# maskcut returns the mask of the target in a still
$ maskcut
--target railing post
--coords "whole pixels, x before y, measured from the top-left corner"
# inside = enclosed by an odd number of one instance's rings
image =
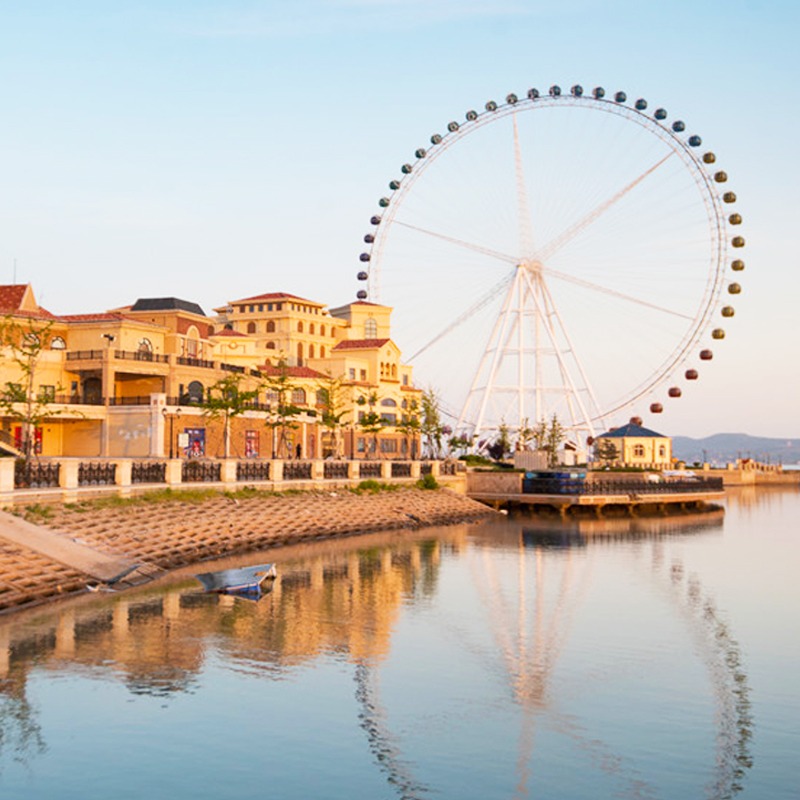
[[[225,459],[221,461],[220,479],[223,484],[236,484],[237,480],[237,459]]]
[[[421,461],[415,460],[410,462],[410,476],[412,479],[417,480],[421,477]]]
[[[61,465],[59,475],[59,486],[63,489],[77,489],[79,484],[79,475],[80,459],[61,459],[60,462]]]
[[[385,481],[392,478],[392,461],[380,461],[381,471],[381,479]]]
[[[180,485],[182,482],[182,459],[168,459],[166,463],[165,477],[165,481],[168,486]]]
[[[116,460],[115,485],[123,487],[130,487],[132,484],[132,461],[129,459]]]
[[[284,463],[282,459],[270,460],[270,478],[272,482],[283,482],[283,467]]]
[[[319,459],[315,459],[311,461],[312,466],[311,475],[312,480],[316,481],[320,481],[324,480],[324,460]]]
[[[13,494],[15,487],[15,458],[2,458],[0,461],[0,506],[4,507],[13,505]]]

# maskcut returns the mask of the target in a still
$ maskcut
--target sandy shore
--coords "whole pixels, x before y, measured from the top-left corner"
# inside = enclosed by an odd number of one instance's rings
[[[137,585],[171,570],[204,560],[305,541],[376,531],[448,524],[490,517],[496,513],[483,505],[448,490],[403,489],[360,495],[345,491],[276,495],[264,494],[233,499],[222,495],[197,502],[178,500],[111,507],[53,507],[49,517],[31,520],[50,531],[52,536],[62,536],[97,553],[137,562],[141,567],[119,583],[123,586]],[[84,590],[98,581],[81,569],[81,562],[58,561],[46,553],[3,537],[0,531],[0,613]]]

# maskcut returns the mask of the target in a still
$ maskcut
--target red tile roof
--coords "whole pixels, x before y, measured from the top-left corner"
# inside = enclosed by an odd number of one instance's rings
[[[382,339],[363,339],[345,340],[334,346],[333,350],[356,349],[370,349],[379,348],[385,345],[391,339],[386,338]]]
[[[272,292],[245,298],[233,301],[229,304],[233,305],[258,302],[271,301],[294,300],[320,307],[324,307],[324,304],[297,296],[289,293],[277,292]]]
[[[115,322],[128,321],[142,324],[142,321],[119,313],[111,312],[101,312],[99,313],[94,313],[59,315],[57,319],[67,322],[89,322],[100,321],[104,322],[109,321]]]
[[[231,337],[242,337],[247,338],[247,334],[230,329],[225,328],[210,335],[216,337],[224,336]]]
[[[280,367],[269,364],[260,367],[259,370],[262,374],[269,376],[277,376],[285,374],[289,377],[322,379],[329,377],[321,373],[306,366],[286,366]]]
[[[24,284],[14,284],[12,285],[0,285],[0,311],[5,312],[18,311],[25,293],[28,287]]]

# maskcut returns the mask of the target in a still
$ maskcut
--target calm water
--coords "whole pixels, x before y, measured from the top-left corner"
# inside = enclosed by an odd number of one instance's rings
[[[525,519],[364,538],[274,552],[281,574],[273,592],[258,603],[200,594],[190,573],[135,594],[92,596],[54,608],[0,621],[0,797],[5,798],[231,798],[253,792],[281,798],[768,798],[800,797],[800,530],[800,492],[766,489],[731,495],[725,512],[657,520],[589,521],[562,525]]]

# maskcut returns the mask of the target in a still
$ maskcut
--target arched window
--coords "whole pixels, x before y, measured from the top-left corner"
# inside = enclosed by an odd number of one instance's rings
[[[393,379],[397,379],[397,367],[394,363],[391,367],[391,374]]]
[[[276,346],[274,341],[268,341],[266,344],[266,349],[268,349],[272,350],[276,349]]]
[[[659,446],[659,456],[663,458],[664,457],[666,456],[666,449],[664,445],[660,445],[662,446]]]
[[[320,348],[320,358],[324,358],[325,356],[325,348],[326,347],[322,346]]]
[[[326,330],[325,325],[321,325],[320,330],[320,334],[321,336],[325,336],[326,334]]]
[[[297,365],[302,367],[303,363],[303,344],[298,342],[297,347]]]
[[[315,348],[313,344],[311,344],[310,346],[309,344],[308,357],[309,359],[313,359],[315,356]]]
[[[365,338],[370,339],[377,338],[377,323],[374,318],[370,318],[365,321],[364,328],[364,334]]]
[[[152,344],[150,340],[146,338],[141,338],[143,339],[139,340],[137,348],[139,353],[153,353],[153,348]]]
[[[297,331],[301,333],[304,331],[304,326],[302,321],[299,321],[297,324]]]
[[[314,323],[310,323],[309,329],[309,333],[312,334],[316,333],[315,332],[315,327]]]
[[[267,322],[266,328],[266,332],[269,333],[274,333],[276,329],[275,326],[275,322],[271,320]]]
[[[397,404],[395,400],[390,398],[386,398],[382,400],[381,401],[381,406],[388,407],[397,407]]]
[[[185,354],[190,357],[197,357],[201,354],[200,341],[200,334],[198,329],[195,325],[191,325],[186,332],[185,349]]]
[[[62,336],[54,336],[50,342],[50,348],[53,350],[62,350],[66,349],[66,343]]]
[[[198,381],[193,381],[188,384],[187,391],[187,398],[182,402],[195,403],[202,403],[204,396],[204,388],[202,383]]]
[[[300,388],[297,388],[292,391],[292,403],[295,405],[305,405],[306,401],[306,393],[304,389]]]
[[[256,322],[252,321],[250,321],[247,325],[247,333],[250,334],[256,333],[257,329],[257,327]]]

